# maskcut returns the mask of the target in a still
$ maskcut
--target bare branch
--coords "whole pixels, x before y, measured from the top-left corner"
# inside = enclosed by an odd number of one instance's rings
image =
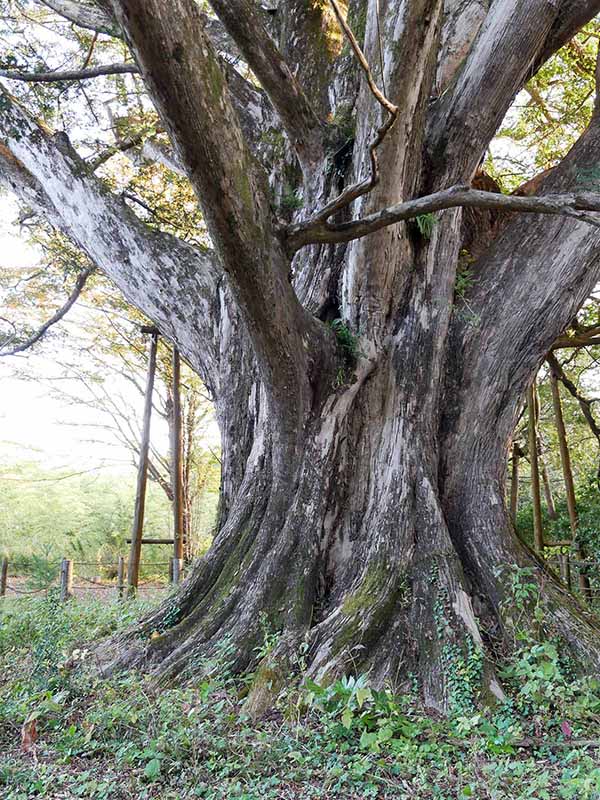
[[[600,219],[584,212],[600,212],[600,194],[589,192],[524,197],[477,190],[460,184],[441,191],[395,205],[360,219],[338,224],[328,224],[322,220],[322,212],[308,220],[288,226],[286,232],[288,251],[293,253],[307,244],[322,243],[341,243],[360,238],[393,224],[450,208],[463,207],[490,209],[509,212],[548,214],[572,217],[600,228]]]
[[[89,173],[86,164],[69,144],[65,134],[53,135],[43,126],[35,122],[15,99],[0,86],[0,180],[26,204],[41,211],[50,222],[72,238],[98,267],[112,278],[132,304],[139,308],[160,327],[166,337],[186,342],[186,355],[210,386],[219,357],[215,336],[217,283],[221,278],[214,253],[197,249],[168,234],[151,229],[142,223],[123,201],[112,195],[101,181]],[[172,287],[174,302],[178,303],[181,313],[174,316],[164,301],[165,286]]]
[[[600,326],[595,325],[588,328],[577,328],[572,335],[565,333],[558,338],[553,345],[552,350],[576,348],[576,349],[594,346],[600,344]]]
[[[128,74],[138,74],[139,70],[135,64],[125,63],[116,63],[81,69],[60,71],[38,72],[23,72],[16,70],[0,70],[0,77],[23,82],[38,83],[49,83],[56,82],[85,80],[105,75]]]
[[[141,144],[143,140],[142,134],[137,134],[126,138],[119,140],[113,145],[106,148],[100,153],[92,159],[87,162],[90,172],[93,172],[115,155],[120,152],[125,152]]]
[[[396,121],[398,114],[398,107],[391,103],[378,88],[373,77],[369,64],[361,48],[338,5],[337,0],[329,0],[339,24],[348,40],[353,51],[366,78],[370,89],[379,104],[387,111],[389,116],[381,127],[377,131],[369,146],[369,152],[371,164],[371,172],[369,177],[350,186],[343,190],[339,196],[328,203],[310,219],[313,224],[325,223],[334,214],[344,208],[355,200],[369,192],[378,184],[380,175],[377,150]]]
[[[31,336],[25,341],[8,351],[3,352],[0,348],[0,357],[5,356],[11,356],[23,352],[31,347],[41,339],[52,326],[62,320],[77,300],[81,293],[89,277],[95,270],[95,264],[83,270],[79,275],[72,291],[67,300],[59,310],[51,317]]]
[[[553,353],[548,353],[546,360],[555,377],[562,382],[571,394],[578,402],[590,429],[600,444],[600,427],[596,421],[591,410],[592,401],[586,398],[578,391],[576,386],[568,377]]]

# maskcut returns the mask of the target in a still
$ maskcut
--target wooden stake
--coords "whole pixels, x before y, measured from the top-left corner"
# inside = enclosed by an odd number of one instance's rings
[[[183,560],[184,514],[183,489],[182,429],[181,399],[180,392],[180,356],[178,350],[174,346],[172,360],[172,392],[173,398],[172,411],[173,415],[172,424],[172,440],[171,444],[172,460],[173,517],[174,521],[174,549],[173,556],[175,560]],[[176,574],[174,569],[173,574],[173,582],[177,583]]]
[[[566,587],[571,591],[571,574],[570,561],[568,553],[560,553],[559,559],[561,578]]]
[[[119,599],[123,599],[125,587],[125,564],[123,556],[119,555],[118,557],[117,572],[117,585],[118,595]]]
[[[60,580],[60,601],[65,602],[73,596],[73,563],[70,559],[63,558],[61,563]]]
[[[8,559],[4,558],[2,562],[1,570],[0,575],[0,597],[4,597],[6,595],[8,572]]]
[[[551,367],[550,374],[550,379],[553,402],[553,406],[555,421],[558,437],[560,455],[564,481],[570,526],[576,553],[580,560],[584,562],[586,555],[584,549],[578,539],[578,516],[576,502],[574,482],[569,449],[567,440],[557,375]],[[591,601],[591,590],[589,578],[578,569],[581,593],[586,600]]]
[[[511,494],[510,499],[510,515],[514,525],[516,525],[517,514],[518,510],[519,488],[519,463],[521,455],[521,449],[517,443],[513,443],[512,452]]]
[[[538,457],[540,469],[548,513],[549,518],[552,520],[558,519],[558,514],[556,510],[552,492],[552,489],[545,461],[541,455]]]
[[[183,576],[183,559],[173,558],[171,560],[171,579],[173,584],[177,584],[182,580]]]
[[[537,425],[537,417],[535,381],[527,391],[527,400],[529,419],[529,451],[531,471],[531,494],[533,507],[534,525],[534,548],[540,555],[543,551],[543,528],[540,491],[540,480],[538,456]]]
[[[135,596],[138,587],[144,517],[150,435],[150,427],[152,407],[152,397],[155,377],[158,336],[158,330],[145,328],[143,332],[149,332],[151,335],[143,423],[137,478],[134,518],[127,576],[128,596]]]

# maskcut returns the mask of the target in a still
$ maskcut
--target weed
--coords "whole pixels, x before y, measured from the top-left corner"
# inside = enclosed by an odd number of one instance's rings
[[[363,355],[359,347],[359,341],[358,336],[354,335],[347,324],[343,319],[337,318],[330,322],[329,325],[335,334],[342,363],[338,368],[336,376],[336,388],[345,385],[348,381],[359,357]]]
[[[283,797],[311,800],[322,797],[388,799],[513,798],[550,797],[587,800],[600,796],[600,770],[593,754],[577,747],[533,753],[518,744],[541,729],[551,737],[593,735],[600,708],[599,692],[592,682],[575,684],[558,646],[522,640],[523,649],[502,671],[510,698],[495,710],[462,706],[446,720],[426,715],[414,695],[399,696],[384,688],[374,688],[366,675],[346,676],[325,687],[310,681],[299,691],[290,677],[290,688],[283,692],[280,707],[294,697],[293,712],[287,720],[274,712],[261,722],[251,723],[243,714],[239,688],[226,667],[235,653],[227,639],[206,665],[206,678],[179,688],[153,688],[139,673],[129,673],[101,679],[82,669],[66,670],[65,663],[76,645],[87,663],[85,642],[126,626],[144,607],[138,603],[108,604],[84,601],[60,606],[51,592],[48,598],[7,601],[0,610],[0,795],[7,800],[28,800],[33,797],[102,800],[178,800],[182,798],[273,800]],[[517,621],[539,603],[531,574],[523,570],[510,578]],[[19,751],[20,725],[37,721],[36,759]],[[261,654],[273,651],[278,639],[264,618]],[[306,652],[304,647],[298,662],[303,665]]]
[[[434,228],[437,223],[437,219],[433,213],[428,213],[417,216],[414,221],[419,232],[422,237],[427,240],[431,239],[433,234]]]

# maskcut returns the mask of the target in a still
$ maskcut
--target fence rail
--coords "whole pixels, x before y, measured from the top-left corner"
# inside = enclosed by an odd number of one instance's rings
[[[64,558],[59,561],[47,562],[48,567],[59,569],[58,579],[50,580],[47,585],[37,588],[23,588],[9,580],[9,558],[3,558],[0,568],[0,598],[6,597],[8,592],[19,596],[32,596],[46,593],[51,586],[57,586],[60,593],[60,600],[64,602],[80,593],[103,591],[115,591],[119,600],[133,594],[127,592],[127,565],[123,556],[119,556],[117,562],[80,561]],[[170,583],[178,583],[183,577],[183,561],[173,558],[167,561],[140,563],[139,567],[168,567]],[[150,588],[159,590],[163,587],[153,579],[138,582],[139,589]],[[97,576],[99,572],[113,570],[116,578],[107,583]],[[97,574],[91,578],[77,571],[76,567],[95,567]]]

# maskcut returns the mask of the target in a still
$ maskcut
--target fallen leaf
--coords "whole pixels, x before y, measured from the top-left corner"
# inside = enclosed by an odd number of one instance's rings
[[[572,736],[572,730],[570,725],[568,721],[564,720],[563,720],[560,725],[562,733],[564,734],[565,738],[570,739]]]
[[[21,732],[21,748],[23,751],[28,753],[32,751],[37,738],[37,720],[33,719],[25,722],[22,727]]]

